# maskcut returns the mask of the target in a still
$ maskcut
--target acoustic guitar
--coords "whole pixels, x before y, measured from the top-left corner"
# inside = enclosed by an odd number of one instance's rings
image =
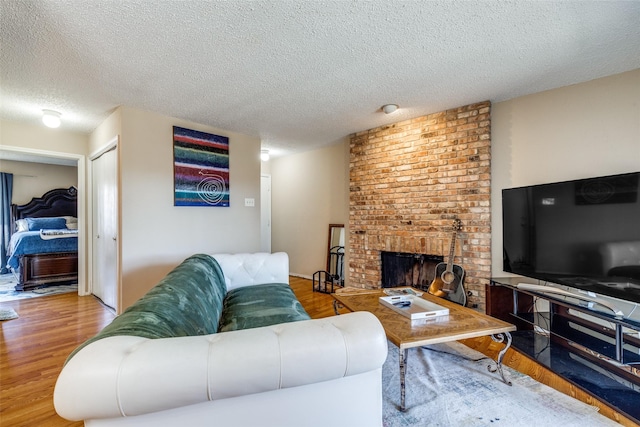
[[[453,263],[455,244],[457,233],[461,228],[461,220],[455,219],[452,224],[453,232],[447,263],[438,263],[435,268],[435,276],[428,289],[428,293],[436,296],[441,297],[465,306],[467,301],[467,295],[463,286],[463,282],[465,273],[464,269],[459,265]]]

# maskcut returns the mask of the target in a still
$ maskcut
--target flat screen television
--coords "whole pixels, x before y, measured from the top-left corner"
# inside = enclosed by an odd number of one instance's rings
[[[552,284],[559,284],[629,301],[640,302],[640,201],[639,192],[640,172],[505,189],[502,191],[503,225],[503,255],[504,271],[548,282]]]

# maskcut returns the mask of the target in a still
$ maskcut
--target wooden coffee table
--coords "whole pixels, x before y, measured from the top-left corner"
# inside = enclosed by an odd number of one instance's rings
[[[487,368],[492,372],[498,372],[502,380],[507,384],[512,384],[505,379],[502,367],[502,359],[511,344],[511,338],[510,331],[516,330],[516,326],[424,292],[422,298],[449,309],[448,315],[425,320],[412,320],[381,304],[379,298],[387,295],[381,290],[358,290],[354,288],[344,288],[341,292],[332,294],[334,301],[334,307],[337,315],[339,304],[351,311],[367,311],[373,313],[380,321],[389,340],[399,348],[399,362],[401,386],[401,410],[405,411],[405,378],[408,349],[421,346],[483,336],[491,336],[495,342],[504,342],[505,346],[499,354],[495,361],[495,366],[491,365]],[[415,292],[423,292],[416,288]]]

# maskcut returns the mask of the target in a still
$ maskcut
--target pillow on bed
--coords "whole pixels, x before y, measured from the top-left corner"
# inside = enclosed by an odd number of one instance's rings
[[[58,217],[52,217],[48,218],[44,217],[42,218],[26,218],[27,223],[29,231],[38,231],[42,229],[66,229],[66,222],[64,218]]]
[[[29,231],[28,225],[26,220],[24,219],[19,219],[21,220],[16,220],[15,225],[16,223],[16,232],[20,232]]]
[[[69,216],[65,216],[61,217],[64,218],[66,222],[66,228],[71,229],[77,229],[78,227],[78,222],[77,217]]]

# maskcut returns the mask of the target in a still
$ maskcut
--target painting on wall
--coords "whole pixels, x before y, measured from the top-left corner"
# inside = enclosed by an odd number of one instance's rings
[[[208,206],[229,207],[229,138],[221,136],[174,126],[173,131],[174,155],[174,206]]]

